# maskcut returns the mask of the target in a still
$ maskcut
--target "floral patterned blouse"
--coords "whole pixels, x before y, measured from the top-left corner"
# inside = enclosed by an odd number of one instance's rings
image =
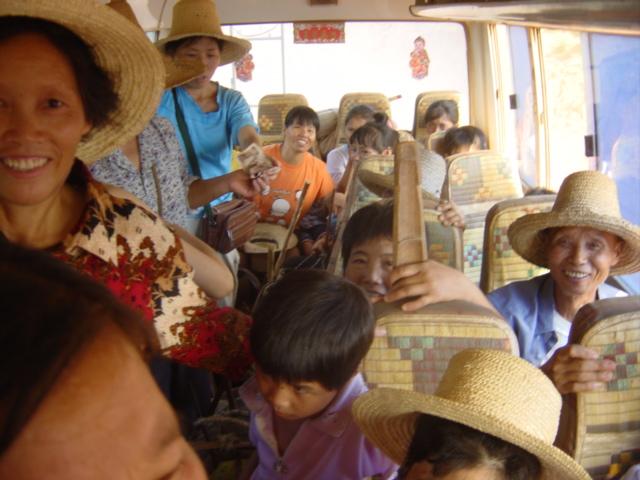
[[[200,290],[194,281],[192,269],[186,261],[180,241],[161,219],[154,214],[127,200],[111,196],[100,183],[94,181],[83,164],[77,160],[67,183],[85,192],[88,199],[86,210],[76,229],[59,245],[51,250],[55,256],[81,270],[91,277],[106,284],[117,297],[142,313],[145,319],[153,321],[163,354],[185,364],[238,378],[246,372],[251,361],[248,345],[248,335],[251,321],[249,317],[229,307],[220,308]]]
[[[140,169],[136,168],[120,149],[94,163],[90,168],[92,176],[100,182],[120,187],[138,197],[150,208],[168,222],[188,228],[186,217],[190,211],[187,196],[189,187],[196,178],[190,174],[174,129],[170,121],[156,115],[138,136],[138,144],[140,152]]]

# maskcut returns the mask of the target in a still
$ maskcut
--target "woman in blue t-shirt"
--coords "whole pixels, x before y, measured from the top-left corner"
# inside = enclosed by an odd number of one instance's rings
[[[174,6],[172,27],[169,36],[159,41],[158,46],[167,54],[176,59],[199,59],[207,66],[204,74],[181,86],[165,92],[157,113],[167,118],[174,124],[187,158],[188,154],[184,141],[185,129],[180,127],[176,113],[177,105],[182,112],[200,171],[191,172],[206,179],[230,173],[231,167],[231,151],[236,144],[243,148],[253,143],[261,144],[257,129],[248,105],[240,92],[222,86],[210,80],[218,66],[230,63],[243,57],[251,49],[251,44],[246,40],[222,34],[214,2],[207,0],[194,2],[181,0]]]

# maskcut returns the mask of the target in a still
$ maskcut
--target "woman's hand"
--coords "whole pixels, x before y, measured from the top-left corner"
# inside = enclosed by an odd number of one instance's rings
[[[273,167],[272,169],[266,170],[259,175],[252,178],[247,172],[241,169],[232,172],[226,175],[228,190],[242,197],[251,198],[262,193],[263,191],[268,190],[270,182],[276,178],[280,170],[280,167]]]
[[[394,302],[400,300],[413,298],[401,306],[403,311],[414,311],[429,304],[454,300],[463,300],[472,302],[495,311],[492,305],[476,285],[467,278],[462,272],[432,260],[396,267],[391,271],[389,279],[391,287],[383,299],[387,302]]]
[[[459,211],[455,203],[444,200],[441,200],[439,204],[436,208],[440,213],[438,217],[439,221],[445,226],[452,226],[464,229],[465,227],[464,217]]]
[[[549,377],[561,394],[601,390],[605,388],[607,382],[613,379],[616,366],[614,361],[599,358],[599,354],[595,351],[578,344],[570,344],[557,350],[547,363],[539,367]]]

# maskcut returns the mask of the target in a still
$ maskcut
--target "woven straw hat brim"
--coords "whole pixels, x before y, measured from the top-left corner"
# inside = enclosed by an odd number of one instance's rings
[[[223,42],[222,50],[220,56],[220,65],[225,65],[240,59],[251,50],[251,43],[247,40],[215,32],[190,32],[166,37],[156,42],[157,47],[164,51],[164,46],[170,42],[186,38],[200,36],[215,38]]]
[[[580,465],[559,449],[540,440],[522,431],[516,426],[503,421],[497,417],[491,418],[484,412],[478,412],[466,405],[435,396],[411,391],[402,391],[386,388],[377,388],[366,393],[355,401],[353,407],[354,418],[367,438],[395,462],[401,465],[403,463],[415,430],[415,421],[420,412],[456,422],[495,436],[522,448],[536,456],[542,463],[544,480],[587,480],[591,478]]]
[[[621,218],[612,216],[608,216],[582,209],[567,209],[560,212],[553,211],[526,215],[516,220],[510,227],[508,231],[508,236],[513,249],[523,258],[536,265],[548,268],[548,264],[544,247],[540,233],[547,228],[562,227],[586,227],[614,234],[621,238],[625,243],[617,265],[611,268],[610,275],[619,275],[633,273],[640,271],[640,228]]]
[[[93,128],[79,146],[76,153],[77,157],[88,164],[106,155],[139,133],[150,120],[155,112],[164,88],[164,69],[161,56],[141,30],[119,14],[94,0],[3,0],[0,4],[0,16],[24,16],[43,19],[66,27],[77,35],[92,48],[97,64],[112,77],[118,100],[118,106],[105,124],[98,128]]]
[[[200,60],[192,59],[178,61],[167,56],[163,55],[163,60],[166,74],[165,79],[165,88],[168,89],[182,85],[189,82],[205,73],[206,68]]]
[[[378,196],[385,198],[393,195],[394,187],[394,175],[384,175],[364,169],[360,169],[358,172],[358,177],[359,179],[365,187]],[[435,209],[439,202],[439,198],[423,189],[421,190],[423,201],[423,208]]]
[[[286,228],[280,225],[265,223],[258,223],[251,239],[243,245],[244,252],[248,254],[264,254],[268,253],[268,249],[267,245],[274,245],[274,252],[280,252],[283,248],[287,232]],[[287,250],[297,246],[297,237],[294,233],[290,236]]]

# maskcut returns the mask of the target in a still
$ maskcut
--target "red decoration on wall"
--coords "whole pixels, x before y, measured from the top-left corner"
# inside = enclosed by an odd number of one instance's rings
[[[428,74],[429,63],[430,63],[429,57],[425,47],[425,41],[423,37],[419,36],[414,41],[414,48],[410,55],[411,58],[409,64],[412,71],[412,78],[419,79],[425,78]]]
[[[344,22],[320,23],[299,22],[294,24],[294,43],[344,43],[345,39]]]
[[[252,73],[255,67],[253,61],[253,57],[249,52],[240,59],[234,63],[236,78],[244,82],[252,81]]]

